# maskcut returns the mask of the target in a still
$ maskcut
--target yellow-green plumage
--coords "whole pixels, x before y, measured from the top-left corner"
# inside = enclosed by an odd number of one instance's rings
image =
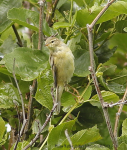
[[[60,112],[61,98],[63,91],[65,85],[69,82],[70,82],[72,75],[73,77],[74,67],[74,57],[69,47],[64,43],[57,38],[55,37],[50,37],[46,39],[45,45],[49,48],[50,52],[50,55],[49,60],[53,73],[54,80],[54,84],[56,89],[56,101],[58,104],[56,110],[57,115]]]

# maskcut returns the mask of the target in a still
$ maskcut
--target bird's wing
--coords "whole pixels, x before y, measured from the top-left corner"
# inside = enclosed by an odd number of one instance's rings
[[[57,86],[57,69],[54,62],[54,58],[51,54],[50,57],[49,61],[53,72],[54,83],[55,89]]]

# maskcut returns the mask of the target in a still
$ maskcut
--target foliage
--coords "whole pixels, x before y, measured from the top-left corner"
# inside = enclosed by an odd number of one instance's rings
[[[42,51],[38,50],[39,15],[39,5],[37,0],[5,0],[1,0],[0,3],[0,127],[0,149],[9,149],[13,150],[17,139],[18,133],[21,128],[23,122],[22,113],[22,108],[20,96],[13,76],[14,70],[13,66],[15,57],[15,73],[24,100],[26,117],[28,115],[30,96],[33,96],[34,100],[32,106],[32,115],[27,136],[23,135],[18,143],[17,150],[22,150],[34,137],[44,123],[53,106],[53,102],[51,92],[51,87],[53,87],[53,82],[52,73],[48,61],[49,53],[43,42]],[[93,83],[90,74],[89,68],[90,64],[88,38],[86,24],[90,24],[106,4],[108,2],[104,0],[95,0],[91,1],[87,0],[59,0],[57,5],[54,8],[54,0],[46,0],[44,8],[43,31],[44,36],[48,37],[58,33],[57,37],[63,40],[69,46],[73,53],[75,58],[75,71],[72,79],[70,83],[69,91],[73,92],[72,86],[77,92],[77,93],[72,94],[67,91],[64,91],[61,101],[61,113],[58,115],[53,115],[50,121],[42,132],[40,137],[30,149],[32,150],[41,149],[57,150],[61,149],[66,150],[70,149],[70,145],[64,132],[68,128],[68,133],[75,149],[80,150],[93,150],[97,149],[108,150],[114,149],[103,117],[103,112]],[[120,0],[113,3],[98,21],[93,30],[94,65],[96,70],[96,74],[104,101],[107,103],[116,103],[122,98],[127,86],[127,57],[126,53],[127,47],[126,41],[127,37],[127,0]],[[122,150],[127,149],[127,121],[126,116],[127,106],[124,105],[118,129],[118,150]],[[118,110],[118,106],[115,106],[109,109],[110,120],[114,128],[115,116]],[[16,36],[12,28],[12,24],[16,27],[22,42],[22,47],[19,46]],[[37,86],[35,90],[35,95],[30,95],[30,85],[32,85],[34,79],[37,79]],[[11,131],[7,132],[6,124],[11,125]]]

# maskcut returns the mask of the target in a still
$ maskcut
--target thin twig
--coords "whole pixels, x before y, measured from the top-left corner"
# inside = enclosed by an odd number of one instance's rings
[[[116,112],[116,117],[114,131],[114,135],[117,139],[117,134],[119,121],[120,117],[123,107],[123,106],[125,102],[125,100],[127,96],[127,86],[123,97],[122,102],[120,105],[118,112],[117,114]]]
[[[20,126],[21,126],[19,113],[18,110],[16,103],[15,106],[16,104],[16,109],[18,117],[19,122],[18,129],[18,135],[21,135],[20,134]],[[18,138],[15,145],[13,150],[16,150],[18,143],[20,140],[20,136],[18,136]]]
[[[35,91],[37,83],[37,80],[33,80],[33,83],[31,87],[30,85],[30,94],[28,108],[27,119],[28,121],[26,125],[24,133],[25,133],[24,139],[26,140],[28,136],[28,134],[27,134],[31,124],[32,115],[33,109],[32,105],[33,107],[33,102],[34,98],[33,95],[35,95]]]
[[[69,150],[74,150],[74,148],[72,144],[72,142],[69,136],[67,128],[65,131],[65,135],[71,147],[71,149]]]
[[[56,102],[53,106],[53,107],[45,122],[38,133],[36,135],[32,141],[31,139],[31,141],[28,145],[23,148],[23,150],[26,150],[27,149],[34,144],[39,137],[40,134],[46,126],[50,120],[57,105]]]
[[[15,145],[13,150],[16,150],[17,146],[21,136],[22,136],[25,126],[27,122],[26,118],[25,117],[25,112],[24,103],[21,91],[18,84],[15,74],[15,59],[14,57],[13,70],[13,76],[18,90],[20,97],[22,105],[23,119],[23,123],[22,127],[18,136],[18,138]]]
[[[126,99],[123,103],[122,100],[119,101],[115,103],[108,103],[104,102],[103,106],[104,104],[104,107],[110,107],[111,108],[115,106],[123,104],[123,105],[126,104],[127,104],[127,100]]]
[[[13,70],[13,76],[18,90],[20,97],[22,105],[23,119],[23,120],[27,119],[25,117],[25,113],[24,102],[22,94],[17,81],[15,74],[15,59],[14,57]]]
[[[90,25],[87,25],[88,35],[89,43],[90,59],[90,63],[91,67],[90,65],[89,70],[91,73],[92,77],[95,87],[97,93],[102,107],[103,111],[107,126],[110,136],[114,146],[114,149],[117,150],[118,144],[117,145],[117,140],[114,135],[113,132],[109,116],[107,108],[104,107],[104,101],[102,97],[101,90],[100,92],[99,84],[97,80],[96,73],[95,75],[94,62],[93,46],[93,43],[92,30],[94,26],[99,19],[108,8],[115,0],[111,0],[111,1],[107,3],[107,4],[97,16]]]
[[[32,112],[33,108],[32,110],[33,106],[32,108],[34,98],[33,95],[35,95],[36,86],[37,84],[37,80],[35,80],[37,79],[33,80],[33,83],[31,87],[30,85],[30,95],[28,107],[28,111],[27,116],[28,122],[25,129],[25,134],[24,138],[26,141],[27,137],[27,133],[29,129],[31,124]],[[45,1],[46,0],[39,0],[38,3],[40,5],[40,9],[39,22],[39,34],[38,49],[41,50],[42,50],[43,38],[43,34],[42,29],[43,31],[42,27],[43,21],[43,9]]]
[[[51,0],[53,1],[47,2],[47,9],[46,20],[49,26],[51,27],[53,24],[53,19],[56,7],[59,1],[60,0],[54,0],[56,1]]]
[[[12,27],[16,36],[18,41],[17,44],[21,47],[23,47],[23,45],[20,37],[14,24],[13,23]]]
[[[99,86],[95,72],[94,65],[94,60],[93,47],[93,43],[92,34],[91,30],[92,31],[89,27],[89,25],[87,25],[88,34],[89,42],[90,59],[90,61],[91,67],[90,65],[89,70],[91,72],[92,78],[97,92],[99,99],[101,103],[102,108],[104,113],[104,115],[106,122],[109,132],[111,138],[114,145],[115,150],[117,150],[117,142],[114,136],[113,131],[112,129],[110,120],[109,115],[107,110],[108,109],[104,107],[104,100],[103,100],[101,92]]]
[[[52,16],[53,19],[54,15],[56,9],[57,3],[58,5],[59,0],[55,0],[55,2],[53,3]]]
[[[43,25],[42,27],[43,21],[43,16],[44,8],[43,10],[44,6],[45,0],[39,0],[38,3],[40,5],[40,9],[39,20],[39,36],[38,49],[41,50],[42,50],[43,38],[43,31],[42,33],[43,29]]]
[[[17,148],[18,143],[20,140],[21,135],[22,136],[25,126],[27,122],[27,120],[24,120],[23,123],[22,127],[18,136],[18,138],[16,142],[13,150],[16,150]]]
[[[111,1],[107,3],[107,4],[96,17],[90,25],[89,29],[90,28],[91,30],[99,19],[104,13],[113,2],[115,2],[115,0],[111,0]]]

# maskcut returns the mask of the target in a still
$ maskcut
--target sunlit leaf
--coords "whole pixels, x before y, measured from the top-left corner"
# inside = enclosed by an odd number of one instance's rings
[[[8,15],[8,19],[9,19],[19,24],[27,27],[35,31],[38,31],[39,21],[39,14],[37,12],[21,8],[14,8],[10,10],[9,9]],[[33,24],[34,25],[29,24],[28,22],[29,18],[30,20]]]

